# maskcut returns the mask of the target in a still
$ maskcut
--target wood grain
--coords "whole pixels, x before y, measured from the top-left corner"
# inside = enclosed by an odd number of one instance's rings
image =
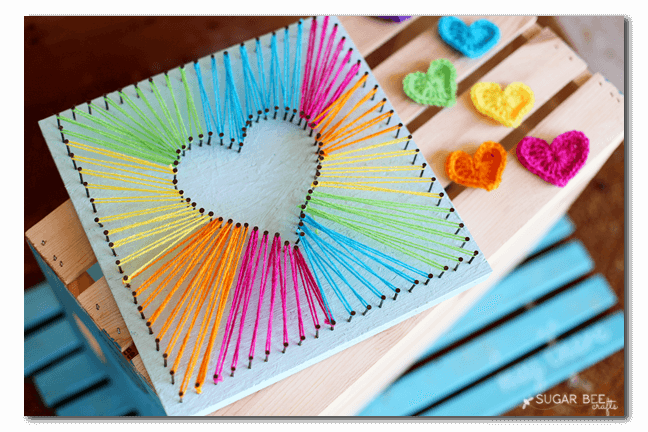
[[[398,23],[374,17],[366,16],[338,16],[345,29],[354,29],[357,31],[351,36],[354,42],[363,56],[366,56],[375,50],[388,40],[403,30],[420,17],[414,16],[404,22]]]

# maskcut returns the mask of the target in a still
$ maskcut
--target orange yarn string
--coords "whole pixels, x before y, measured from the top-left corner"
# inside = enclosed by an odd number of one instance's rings
[[[377,88],[374,88],[358,102],[356,104],[345,116],[328,131],[325,133],[326,128],[330,123],[334,117],[333,115],[322,128],[319,132],[322,136],[322,140],[328,138],[352,113],[360,106],[368,100],[377,92]],[[385,103],[383,102],[381,105]]]
[[[373,138],[382,134],[394,131],[401,127],[397,125],[375,133],[345,144],[338,144],[327,150],[324,150],[324,156],[330,153],[363,141],[369,139]]]
[[[335,140],[339,137],[343,135],[346,130],[359,121],[363,118],[379,108],[385,104],[385,101],[381,101],[369,109],[364,113],[351,122],[346,125],[342,128],[338,130],[336,130],[351,114],[358,106],[363,102],[371,96],[378,89],[375,89],[371,92],[357,104],[353,108],[341,121],[336,124],[334,128],[321,138],[321,142],[327,143]],[[388,114],[392,114],[389,112],[382,115]]]
[[[333,148],[341,144],[342,142],[380,122],[385,119],[393,115],[390,111],[386,113],[381,115],[358,126],[339,136],[336,136],[334,140],[330,140],[323,146],[322,150],[327,151],[327,148],[333,147]],[[395,126],[395,128],[399,128],[399,126]]]

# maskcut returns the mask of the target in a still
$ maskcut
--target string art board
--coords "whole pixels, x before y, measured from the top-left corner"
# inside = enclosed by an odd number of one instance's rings
[[[182,66],[38,122],[107,281],[163,405],[168,415],[204,415],[272,384],[384,330],[486,279],[492,270],[413,141],[337,17],[315,17]]]

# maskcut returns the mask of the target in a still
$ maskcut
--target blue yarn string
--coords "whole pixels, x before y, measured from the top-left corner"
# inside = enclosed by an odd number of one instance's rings
[[[266,79],[264,65],[263,52],[260,40],[257,37],[256,44],[257,65],[259,72],[260,78],[261,92],[264,108],[270,108],[269,93],[266,93]]]
[[[302,227],[307,236],[310,236],[313,240],[320,248],[324,252],[329,256],[333,258],[343,266],[350,273],[379,298],[382,298],[382,293],[379,291],[361,275],[346,262],[340,258],[341,252],[333,247],[311,231],[308,227]],[[360,300],[362,304],[366,307],[367,304],[357,291],[351,287],[351,285],[344,279],[354,293]]]
[[[346,310],[350,313],[352,309],[340,291],[336,283],[332,279],[326,269],[324,269],[317,256],[312,250],[312,248],[306,239],[302,239],[304,250],[310,263],[317,282],[318,286],[321,287],[320,291],[325,304],[334,320],[332,312],[324,292],[323,287],[324,286],[321,282],[318,276],[317,270],[318,268],[334,291],[339,300],[341,301]]]
[[[284,50],[283,79],[283,83],[282,87],[284,91],[283,92],[283,96],[284,108],[287,110],[289,107],[290,102],[288,98],[289,78],[289,31],[287,26],[284,30]]]
[[[195,61],[194,67],[198,80],[198,84],[200,92],[200,96],[206,125],[209,132],[213,132],[215,120],[209,102],[206,90],[205,88],[199,63]]]
[[[337,238],[333,235],[326,229],[320,229],[321,225],[316,223],[312,224],[315,229],[320,230],[324,232],[337,244],[346,251],[349,259],[354,262],[358,265],[363,268],[368,272],[373,275],[382,282],[394,292],[397,288],[391,283],[379,275],[370,267],[366,264],[350,251],[348,247],[341,240]],[[401,272],[394,269],[391,266],[385,265],[377,259],[373,260],[377,262],[383,266],[393,271],[393,272],[407,280],[411,280],[411,283],[414,283],[414,278],[409,277]]]
[[[273,34],[271,40],[271,50],[272,54],[271,63],[271,72],[270,76],[271,86],[273,97],[274,106],[280,107],[280,101],[282,97],[282,90],[283,84],[280,77],[281,73],[279,63],[278,55],[276,38],[276,34]]]
[[[353,288],[353,287],[344,276],[338,269],[330,259],[331,256],[337,261],[344,265],[344,263],[338,258],[337,253],[332,253],[327,249],[325,244],[319,239],[306,227],[302,227],[307,237],[303,237],[312,239],[314,243],[318,245],[320,249],[323,253],[319,254],[319,258],[330,267],[333,271],[349,288],[356,297],[360,301],[362,305],[366,307],[367,303],[357,290]]]
[[[247,94],[250,93],[250,107],[253,103],[255,110],[248,110],[248,115],[263,110],[263,105],[259,88],[250,65],[248,54],[245,46],[241,46],[240,50],[241,52],[246,88],[246,105],[247,103]]]
[[[404,262],[401,261],[364,244],[323,226],[315,221],[310,215],[306,214],[304,220],[306,222],[312,225],[317,229],[322,230],[330,236],[339,238],[342,241],[370,258],[379,262],[379,260],[366,252],[367,251],[372,253],[395,264],[422,276],[427,277],[428,273],[413,267]],[[414,282],[414,279],[407,275],[383,263],[382,264],[412,283]]]
[[[297,37],[295,57],[291,93],[291,106],[295,109],[299,108],[300,87],[299,89],[300,81],[299,77],[301,70],[301,56],[302,34],[302,20],[300,19],[298,23]]]
[[[220,90],[217,70],[215,57],[211,56],[211,61],[212,81],[214,94],[215,95],[216,127],[218,134],[224,133],[224,120],[221,114]]]
[[[244,123],[243,118],[243,111],[240,104],[239,98],[237,93],[230,60],[229,55],[224,55],[227,88],[229,89],[230,103],[231,110],[229,111],[230,115],[234,117],[235,133],[239,142],[243,142],[242,129]],[[230,131],[230,140],[232,137],[232,131]]]

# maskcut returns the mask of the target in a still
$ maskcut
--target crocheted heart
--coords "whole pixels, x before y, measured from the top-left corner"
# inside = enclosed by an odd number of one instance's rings
[[[507,159],[507,155],[505,150],[499,143],[488,141],[481,144],[474,156],[472,158],[465,152],[460,150],[451,153],[447,158],[445,167],[448,177],[455,182],[467,186],[480,188],[490,191],[496,189],[501,182],[502,175],[506,165]]]
[[[452,16],[440,18],[438,26],[438,31],[441,38],[448,44],[469,58],[477,58],[481,56],[497,44],[500,38],[500,30],[495,24],[485,19],[479,20],[468,26],[461,20]]]
[[[525,115],[529,113],[533,107],[534,103],[534,95],[532,90],[526,85],[520,82],[515,82],[508,85],[503,92],[500,85],[496,83],[481,82],[474,85],[471,89],[471,99],[476,109],[481,113],[496,120],[505,126],[510,127],[518,127]]]
[[[589,152],[589,139],[581,131],[570,131],[557,136],[550,145],[544,140],[533,137],[526,137],[518,143],[516,151],[518,159],[525,168],[549,183],[563,188],[578,172],[586,162]]]
[[[456,85],[457,73],[455,67],[448,59],[438,59],[430,63],[427,73],[419,72],[415,72],[406,76],[403,82],[404,91],[411,99],[421,104],[439,106],[450,107],[454,105],[456,100],[457,83]]]

